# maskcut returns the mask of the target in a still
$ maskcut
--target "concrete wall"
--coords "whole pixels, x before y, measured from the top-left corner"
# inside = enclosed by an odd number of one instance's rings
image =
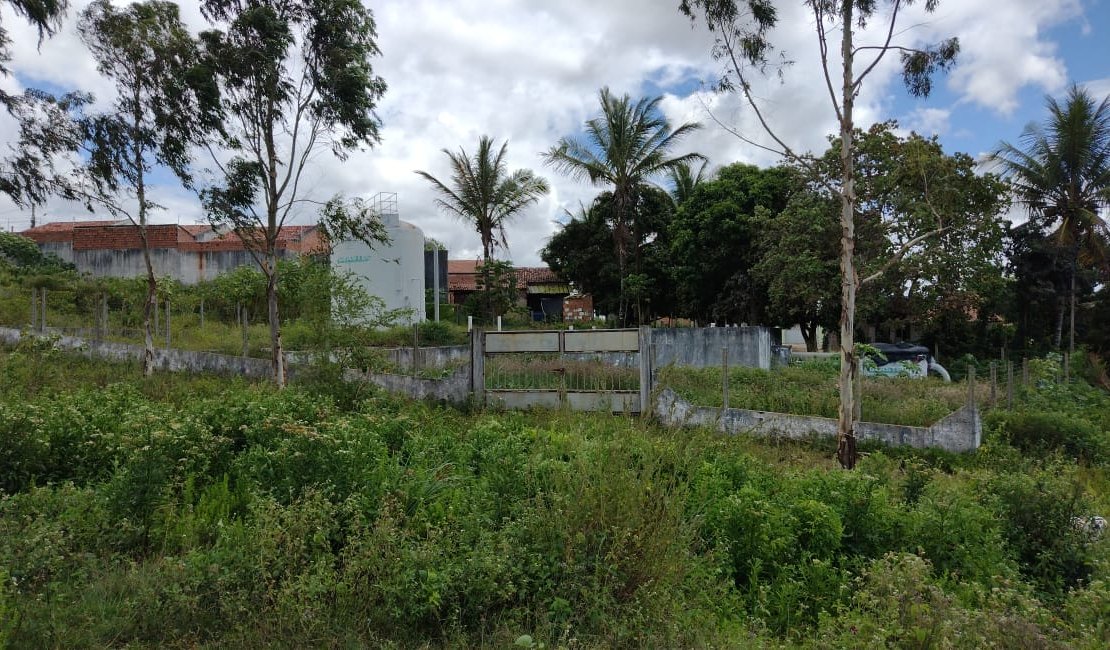
[[[155,348],[155,367],[161,370],[177,372],[182,371],[237,375],[255,378],[268,378],[271,374],[270,360],[200,352]],[[140,363],[144,350],[143,346],[119,343],[91,341],[75,337],[63,336],[58,340],[58,347],[91,358],[98,358],[112,361]],[[0,341],[12,345],[17,344],[23,335],[20,331],[12,328],[0,328]]]
[[[747,433],[802,440],[815,436],[835,439],[837,435],[837,423],[835,419],[736,409],[726,409],[694,406],[667,388],[657,394],[654,405],[656,415],[664,425],[674,427],[711,427],[723,433]],[[929,427],[922,427],[862,422],[857,424],[856,434],[858,440],[879,442],[891,446],[908,446],[916,448],[937,448],[953,452],[972,452],[980,446],[981,424],[978,409],[965,406]]]
[[[722,360],[722,347],[728,347],[728,365],[759,368],[767,370],[771,369],[771,343],[769,329],[762,327],[668,328],[653,329],[651,335],[655,351],[654,368],[661,368],[671,364],[682,367],[720,367]]]
[[[470,395],[470,383],[469,366],[459,369],[446,379],[424,379],[403,375],[368,373],[351,369],[345,370],[344,379],[352,382],[361,381],[375,385],[391,393],[416,399],[426,399],[456,404],[465,403]]]

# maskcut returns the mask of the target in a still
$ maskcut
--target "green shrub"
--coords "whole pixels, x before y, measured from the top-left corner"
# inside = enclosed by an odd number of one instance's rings
[[[1110,436],[1097,425],[1084,417],[1072,413],[1057,411],[1024,410],[1020,411],[992,411],[988,414],[986,424],[988,428],[1007,442],[1025,452],[1040,455],[1059,450],[1071,457],[1095,463],[1100,463],[1110,459]]]

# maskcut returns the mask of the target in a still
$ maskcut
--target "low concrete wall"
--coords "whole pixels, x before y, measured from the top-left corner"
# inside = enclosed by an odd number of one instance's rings
[[[344,372],[344,379],[348,381],[361,381],[375,385],[391,393],[416,399],[426,399],[457,404],[463,403],[470,397],[470,381],[469,366],[463,366],[446,379],[425,379],[402,375],[370,373],[349,369]]]
[[[444,368],[455,362],[470,359],[470,345],[459,345],[457,346],[445,346],[423,347],[418,348],[416,357],[419,368]],[[413,348],[393,348],[384,350],[388,360],[401,368],[412,368]]]
[[[723,348],[728,347],[728,361],[731,366],[753,367],[767,370],[771,369],[771,344],[770,331],[763,327],[715,327],[711,328],[661,328],[652,330],[651,336],[655,351],[654,367],[661,368],[670,365],[700,368],[721,366]]]
[[[253,378],[268,378],[271,374],[271,360],[174,349],[168,350],[156,347],[154,351],[155,368],[167,371],[207,372],[221,374],[241,375]],[[143,346],[109,342],[98,342],[70,336],[61,336],[58,341],[59,348],[81,354],[87,357],[106,359],[111,361],[140,363],[144,352]],[[0,328],[0,341],[13,345],[17,344],[23,336],[19,329]]]
[[[723,433],[747,432],[757,435],[777,436],[792,439],[805,439],[815,435],[822,437],[837,438],[837,423],[835,419],[739,409],[726,409],[694,406],[666,387],[655,398],[655,414],[664,425],[691,427],[701,426],[714,428]],[[980,446],[981,424],[978,409],[965,406],[929,427],[922,427],[862,422],[857,424],[856,434],[858,440],[879,442],[892,446],[908,446],[916,448],[937,448],[953,452],[972,452]]]

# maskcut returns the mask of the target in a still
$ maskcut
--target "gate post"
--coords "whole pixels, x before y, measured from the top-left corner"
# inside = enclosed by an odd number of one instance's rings
[[[652,371],[651,367],[652,331],[649,326],[640,326],[639,331],[639,351],[640,409],[642,417],[649,417],[653,410],[653,406],[649,403],[652,393]]]
[[[479,403],[484,405],[484,333],[481,328],[473,328],[471,332],[471,391],[475,398]]]

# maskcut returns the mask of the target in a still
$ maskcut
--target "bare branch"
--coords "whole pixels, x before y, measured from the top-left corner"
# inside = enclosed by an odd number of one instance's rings
[[[914,247],[928,239],[942,234],[950,228],[948,227],[941,227],[922,234],[908,241],[889,259],[876,271],[870,275],[858,281],[857,287],[861,287],[867,284],[877,280],[888,270],[896,264]]]
[[[860,51],[868,49],[879,49],[879,53],[871,63],[852,83],[853,88],[858,90],[864,79],[879,63],[885,55],[890,49],[903,49],[901,48],[892,48],[891,43],[893,36],[899,10],[901,4],[901,0],[894,0],[888,31],[884,44],[880,46],[858,47],[853,50],[853,57]]]

